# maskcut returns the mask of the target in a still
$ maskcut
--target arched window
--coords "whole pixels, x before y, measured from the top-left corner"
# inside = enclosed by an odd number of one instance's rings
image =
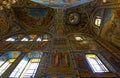
[[[16,59],[10,59],[6,61],[0,68],[0,76],[6,71],[15,60]]]
[[[9,38],[4,41],[49,41],[51,37],[49,34],[45,34],[39,35],[33,34],[35,35],[31,34],[33,35],[16,35]]]
[[[93,71],[94,72],[109,72],[109,71],[104,65],[98,57],[94,54],[86,54],[86,58],[88,62],[88,63]]]
[[[23,78],[23,77],[26,78],[30,77],[34,77],[36,72],[39,65],[40,59],[30,59],[30,60],[26,66],[26,67],[22,73],[20,77]]]
[[[99,16],[97,16],[95,20],[95,24],[96,26],[100,26],[101,24],[101,17]]]
[[[79,41],[84,39],[83,38],[79,36],[77,36],[76,35],[75,40]]]
[[[16,59],[20,54],[20,52],[7,52],[3,54],[0,58],[0,76],[9,68]]]
[[[29,59],[25,57],[24,57],[17,66],[14,70],[9,77],[11,78],[15,78],[13,77],[18,78],[24,69],[27,64]]]
[[[31,78],[32,77],[33,78],[35,75],[38,67],[41,60],[42,54],[41,52],[29,52],[31,53],[27,53],[17,66],[12,73],[11,73],[9,77],[12,78],[20,78],[18,77],[23,78]]]

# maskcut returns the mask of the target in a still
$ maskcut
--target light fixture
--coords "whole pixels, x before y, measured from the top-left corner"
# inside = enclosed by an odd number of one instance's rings
[[[1,0],[0,3],[0,10],[4,10],[5,8],[10,9],[11,5],[16,3],[18,1],[16,0]]]

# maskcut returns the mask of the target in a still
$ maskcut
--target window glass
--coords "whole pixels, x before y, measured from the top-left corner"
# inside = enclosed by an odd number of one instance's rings
[[[20,41],[28,41],[29,39],[28,38],[24,38]]]
[[[24,57],[17,66],[14,70],[9,77],[19,77],[22,72],[25,68],[25,67],[27,64],[29,60],[25,55]]]
[[[6,52],[1,55],[0,58],[0,76],[11,66],[9,65],[13,65],[12,64],[15,60],[21,53],[22,52],[16,51],[9,51],[11,52]]]
[[[35,41],[42,41],[40,37]]]
[[[87,54],[86,57],[89,64],[93,71],[94,72],[109,72],[109,71],[100,60],[95,54]]]
[[[77,36],[74,38],[79,41],[79,40],[83,40],[81,37]]]
[[[16,59],[10,59],[4,63],[0,68],[0,76],[4,73],[15,60]]]
[[[96,26],[100,26],[101,24],[101,17],[97,16],[95,20],[95,24]]]
[[[10,38],[6,39],[6,41],[15,41],[15,39],[13,38]]]
[[[28,59],[25,55],[24,57],[17,66],[14,70],[9,77],[12,78],[19,78],[17,77],[23,78],[27,78],[25,77],[31,78],[29,77],[34,77],[36,72],[39,65],[40,59],[36,59],[32,58],[29,60],[29,57]]]
[[[34,77],[36,72],[39,65],[40,59],[31,59],[27,65],[25,69],[21,75],[21,77]]]
[[[0,66],[6,61],[0,60]]]
[[[51,36],[47,34],[43,35],[45,34],[41,35],[25,35],[27,36],[23,35],[16,35],[9,38],[4,41],[49,41],[49,39]]]

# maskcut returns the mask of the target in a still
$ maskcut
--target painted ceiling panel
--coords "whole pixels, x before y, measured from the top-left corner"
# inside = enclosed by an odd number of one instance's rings
[[[65,8],[75,6],[86,3],[86,2],[90,2],[94,0],[30,0],[37,3],[42,4],[46,6],[52,7],[53,8],[57,8],[64,7]]]
[[[54,14],[52,9],[42,8],[21,8],[17,9],[19,8],[14,8],[14,12],[19,21],[20,21],[25,27],[33,29],[34,27],[34,29],[38,29],[43,26],[44,27],[52,20],[53,16],[53,14]],[[32,22],[29,22],[30,21]]]

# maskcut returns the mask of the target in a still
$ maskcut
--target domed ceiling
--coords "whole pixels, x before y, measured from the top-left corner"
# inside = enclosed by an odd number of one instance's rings
[[[75,6],[86,3],[86,2],[90,2],[94,0],[30,0],[37,3],[42,4],[49,7],[56,8],[66,8]]]
[[[27,28],[34,29],[38,29],[42,27],[44,28],[48,23],[52,20],[54,13],[52,9],[44,8],[21,8],[17,7],[19,8],[14,8],[14,13],[16,17],[22,24],[23,25]]]

